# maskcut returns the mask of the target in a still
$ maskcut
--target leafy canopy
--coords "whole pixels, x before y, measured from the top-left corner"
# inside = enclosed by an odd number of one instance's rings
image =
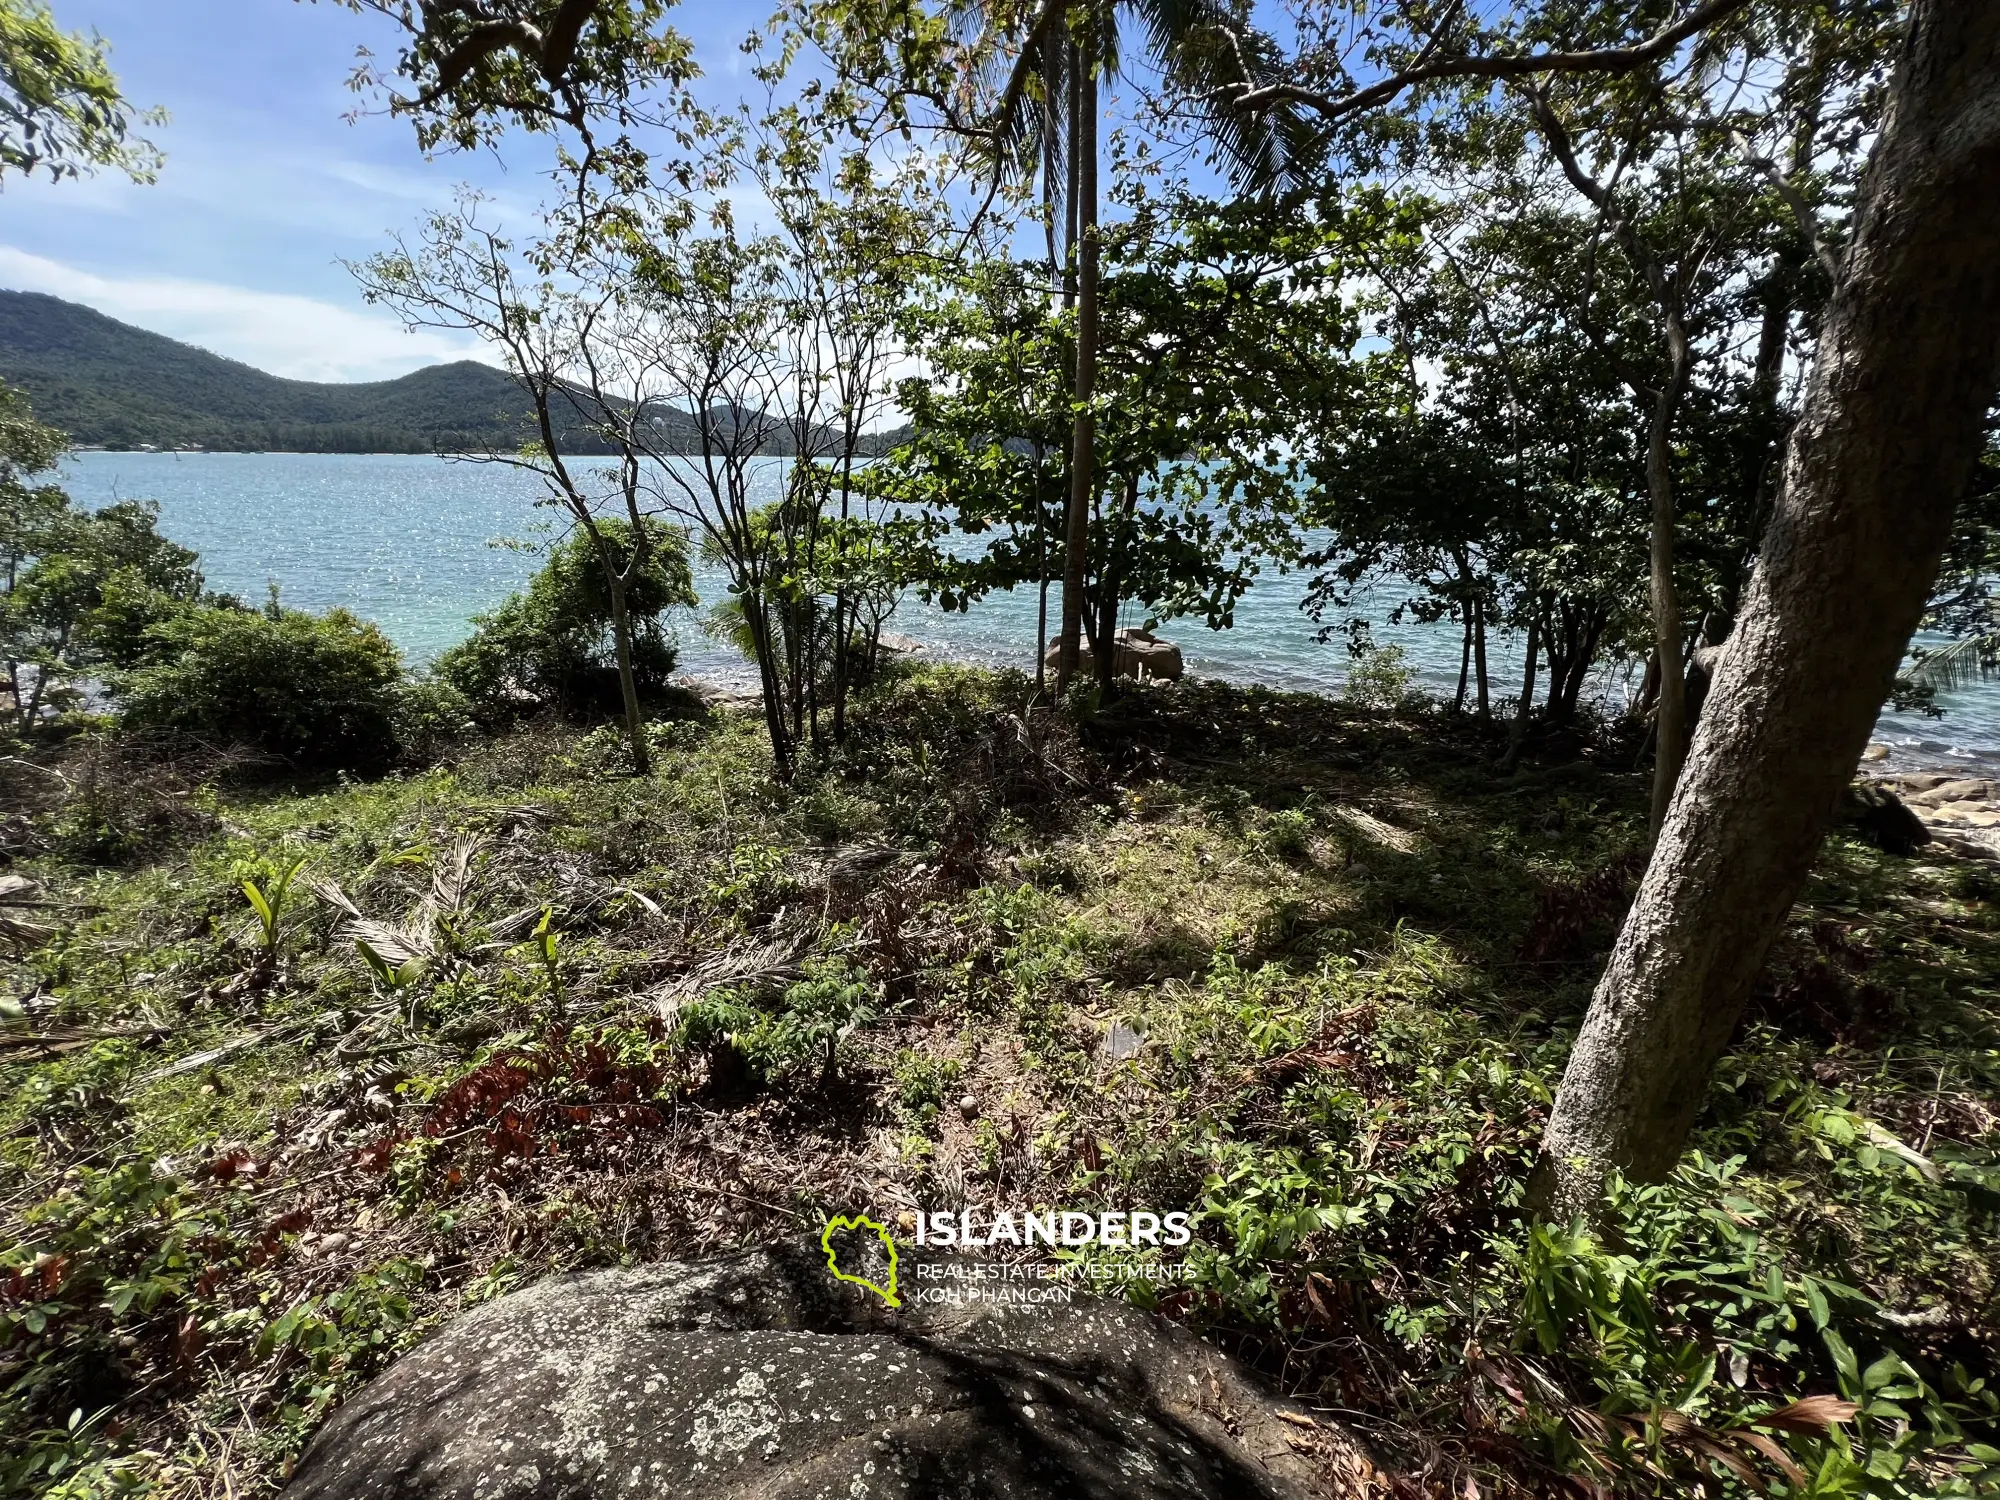
[[[132,133],[134,123],[163,124],[166,116],[157,110],[136,114],[124,97],[109,64],[108,49],[102,38],[63,31],[41,0],[0,0],[0,183],[11,172],[27,176],[43,171],[53,180],[77,177],[104,167],[116,168],[140,183],[154,180],[161,156],[149,141]]]

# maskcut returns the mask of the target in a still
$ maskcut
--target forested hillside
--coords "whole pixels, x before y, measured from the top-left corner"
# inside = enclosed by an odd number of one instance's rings
[[[387,382],[329,383],[289,380],[113,319],[90,308],[43,294],[0,290],[0,379],[28,392],[37,415],[84,446],[345,452],[420,452],[516,448],[531,435],[526,402],[516,383],[502,370],[470,359],[433,366]],[[564,446],[581,453],[606,451],[587,431],[566,432]],[[692,424],[677,410],[664,420],[686,431],[679,447],[692,447]]]
[[[427,368],[392,381],[335,384],[288,380],[112,319],[86,307],[36,293],[0,292],[0,376],[29,392],[38,414],[86,445],[330,451],[408,451],[518,444],[527,434],[519,392],[504,372],[469,360]]]

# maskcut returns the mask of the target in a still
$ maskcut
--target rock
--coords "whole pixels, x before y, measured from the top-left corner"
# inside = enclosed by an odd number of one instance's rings
[[[1844,793],[1838,819],[1863,840],[1892,854],[1913,855],[1931,840],[1931,833],[1922,820],[1889,789],[1877,783],[1855,782]]]
[[[968,1120],[975,1118],[979,1113],[979,1103],[975,1095],[969,1093],[962,1096],[958,1101],[957,1107],[962,1117]]]
[[[1862,762],[1878,762],[1886,759],[1890,752],[1888,746],[1878,743],[1870,743],[1865,748],[1861,756]]]
[[[1992,782],[1970,778],[1942,782],[1909,798],[1910,803],[1917,806],[1936,807],[1955,802],[1984,800],[1991,794]]]
[[[1926,792],[1956,779],[1947,774],[1928,773],[1916,773],[1890,779],[1889,784],[1906,794]]]
[[[903,1309],[891,1312],[871,1290],[835,1283],[816,1242],[782,1244],[711,1263],[661,1265],[557,1277],[474,1309],[399,1361],[339,1409],[304,1454],[287,1492],[295,1500],[615,1500],[666,1494],[678,1500],[781,1500],[864,1495],[873,1500],[1314,1500],[1363,1495],[1374,1471],[1365,1451],[1343,1431],[1262,1393],[1225,1355],[1165,1321],[1077,1291],[1073,1305],[915,1302],[920,1249],[902,1255]]]
[[[679,678],[679,684],[706,708],[723,708],[757,706],[761,700],[757,693],[735,688],[700,677]]]
[[[1116,675],[1137,679],[1148,678],[1179,682],[1185,674],[1181,650],[1176,644],[1162,639],[1143,629],[1127,628],[1117,632],[1113,645]],[[1079,650],[1078,671],[1087,676],[1094,668],[1094,652],[1088,642],[1082,642]],[[1052,668],[1059,664],[1060,642],[1050,645],[1044,659],[1045,666]]]
[[[895,632],[882,632],[877,639],[877,646],[879,650],[899,655],[913,655],[922,654],[927,650],[923,643],[908,635]]]
[[[1124,1061],[1138,1054],[1143,1047],[1145,1039],[1142,1033],[1121,1020],[1113,1020],[1107,1028],[1104,1049],[1107,1058],[1114,1062]]]

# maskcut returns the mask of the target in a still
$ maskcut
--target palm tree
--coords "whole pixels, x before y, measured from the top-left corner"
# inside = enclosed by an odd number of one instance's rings
[[[1093,403],[1098,345],[1098,131],[1100,79],[1119,76],[1125,55],[1121,18],[1136,24],[1143,56],[1191,106],[1240,181],[1251,188],[1271,188],[1295,176],[1311,133],[1303,117],[1289,106],[1253,113],[1230,110],[1225,102],[1245,88],[1271,81],[1280,53],[1275,41],[1247,25],[1228,0],[959,0],[953,16],[979,66],[981,135],[990,146],[996,185],[1010,172],[1039,177],[1053,257],[1057,214],[1064,218],[1064,302],[1076,306],[1075,414],[1070,449],[1057,691],[1066,689],[1075,672],[1080,646],[1096,431]]]

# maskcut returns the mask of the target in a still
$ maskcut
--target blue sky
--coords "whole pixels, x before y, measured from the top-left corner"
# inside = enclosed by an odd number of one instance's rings
[[[361,100],[345,86],[359,46],[372,43],[387,57],[394,39],[378,19],[295,0],[52,0],[65,28],[102,33],[132,101],[167,108],[171,123],[149,133],[167,155],[158,183],[140,187],[112,174],[58,184],[9,178],[0,194],[0,287],[48,292],[282,375],[319,380],[378,379],[477,351],[469,339],[442,333],[407,334],[393,317],[363,305],[340,261],[367,256],[467,181],[496,196],[501,213],[526,216],[544,194],[545,147],[530,140],[492,155],[422,158],[407,124],[378,116],[347,121]],[[741,94],[739,41],[763,6],[694,0],[675,11],[675,24],[695,41],[713,100]]]

